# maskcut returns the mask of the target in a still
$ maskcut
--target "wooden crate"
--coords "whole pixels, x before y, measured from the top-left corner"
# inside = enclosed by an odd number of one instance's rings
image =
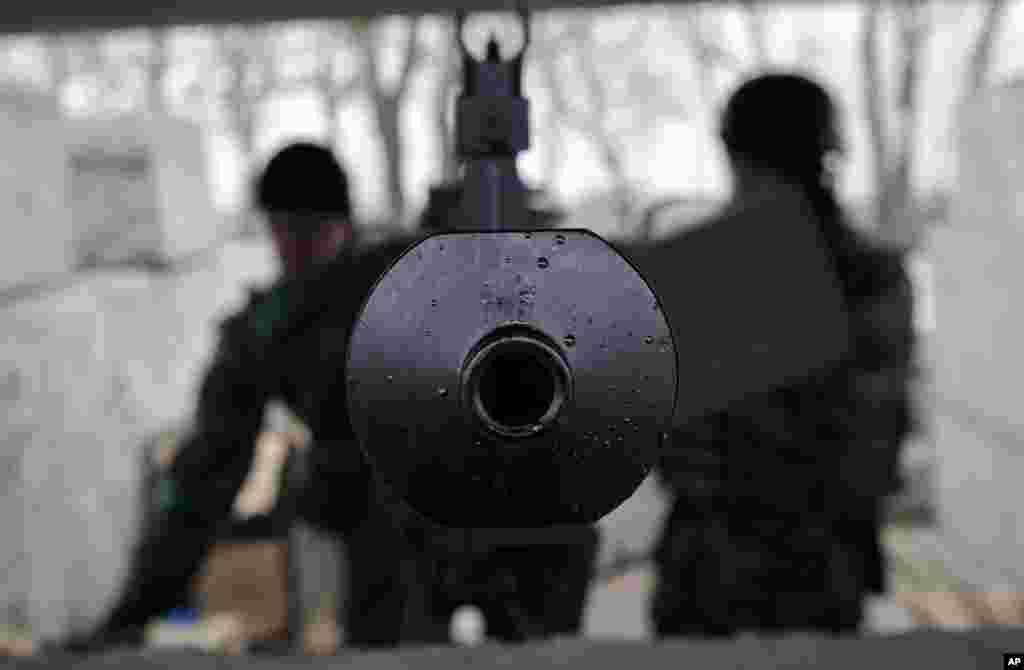
[[[287,635],[289,622],[289,590],[287,545],[283,542],[263,541],[261,542],[221,543],[214,546],[195,582],[195,593],[202,605],[203,616],[233,615],[241,619],[245,640],[281,639]]]
[[[968,629],[985,626],[1024,626],[1024,594],[1006,591],[950,592],[900,592],[895,595],[897,601],[908,610],[917,625],[950,629]]]

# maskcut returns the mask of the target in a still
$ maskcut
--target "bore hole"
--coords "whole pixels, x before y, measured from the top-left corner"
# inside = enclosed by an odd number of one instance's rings
[[[479,395],[482,409],[496,423],[514,429],[522,429],[538,423],[545,416],[554,401],[556,384],[551,370],[532,352],[513,350],[496,353],[481,375]]]
[[[506,436],[522,436],[532,434],[556,418],[566,399],[569,371],[557,352],[537,337],[519,335],[497,337],[480,351],[470,362],[466,369],[471,405],[478,418],[490,429]]]

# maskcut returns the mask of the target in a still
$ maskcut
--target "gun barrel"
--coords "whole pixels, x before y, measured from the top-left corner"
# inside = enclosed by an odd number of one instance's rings
[[[470,356],[464,368],[461,383],[465,396],[464,407],[468,409],[476,420],[489,431],[508,438],[522,438],[536,434],[557,420],[565,406],[572,398],[573,375],[571,369],[559,351],[546,341],[542,333],[523,327],[513,327],[497,333],[485,341],[478,351]]]
[[[443,525],[466,528],[519,528],[594,523],[631,495],[654,464],[662,433],[670,427],[676,392],[676,358],[669,326],[652,292],[632,266],[603,240],[583,230],[449,232],[428,237],[405,253],[372,291],[350,339],[347,396],[354,429],[378,475],[416,511]]]

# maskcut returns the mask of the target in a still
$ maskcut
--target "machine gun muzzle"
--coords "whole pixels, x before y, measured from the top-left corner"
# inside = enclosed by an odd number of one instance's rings
[[[671,425],[676,392],[676,355],[669,326],[654,293],[628,261],[599,237],[583,230],[526,231],[434,234],[407,251],[381,279],[370,295],[350,339],[347,388],[353,426],[379,477],[421,514],[445,526],[471,528],[539,527],[591,523],[612,511],[634,492],[655,463],[662,435]]]

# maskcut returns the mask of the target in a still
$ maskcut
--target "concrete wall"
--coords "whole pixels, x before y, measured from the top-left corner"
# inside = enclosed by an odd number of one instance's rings
[[[0,623],[30,624],[38,635],[56,636],[92,622],[109,604],[136,536],[143,441],[157,430],[186,418],[192,409],[195,388],[213,343],[214,321],[244,301],[243,283],[268,281],[276,268],[264,240],[231,243],[175,273],[158,275],[121,269],[72,274],[84,259],[115,261],[140,255],[177,258],[218,244],[230,222],[211,207],[203,138],[196,126],[159,117],[72,123],[60,117],[55,99],[14,88],[0,88],[0,215],[5,231],[0,247],[0,425]]]
[[[18,283],[34,280],[66,272],[72,264],[72,223],[65,196],[68,176],[65,148],[62,139],[63,126],[55,99],[9,87],[0,87],[0,219],[3,223],[3,241],[0,245],[0,291]]]
[[[4,582],[17,591],[4,596],[24,599],[23,613],[41,634],[57,634],[76,621],[91,618],[118,576],[125,538],[131,536],[137,477],[131,447],[143,437],[146,429],[131,393],[131,382],[113,361],[116,351],[94,282],[84,282],[63,292],[4,311],[3,376],[10,381],[4,403],[16,417],[3,426],[5,451],[20,462],[4,488],[13,499],[2,513],[18,518],[9,527],[20,527],[22,537],[6,535],[3,552],[18,550],[22,562],[4,576]]]
[[[230,222],[212,209],[202,134],[192,124],[160,117],[83,122],[63,120],[53,98],[6,86],[0,90],[0,219],[5,226],[0,248],[0,540],[0,623],[30,624],[38,635],[56,636],[92,622],[110,602],[136,535],[143,441],[154,432],[186,418],[192,409],[194,392],[213,343],[215,320],[241,305],[244,283],[268,281],[276,269],[268,246],[262,239],[231,243],[177,273],[160,275],[121,269],[71,274],[86,256],[109,261],[142,255],[176,258],[217,245]]]
[[[115,261],[148,253],[174,258],[209,247],[224,235],[226,219],[218,215],[212,206],[203,132],[197,125],[181,120],[155,115],[104,120],[76,121],[67,127],[67,146],[69,166],[69,204],[74,212],[76,252],[80,256]]]
[[[213,343],[215,321],[244,301],[244,285],[268,281],[275,270],[269,247],[259,239],[227,245],[199,270],[179,275],[152,275],[140,272],[98,273],[60,290],[0,309],[0,404],[7,419],[0,424],[0,572],[0,616],[8,623],[28,623],[39,635],[54,636],[94,621],[108,604],[122,576],[129,549],[136,536],[142,442],[154,432],[185,417],[192,409],[195,388]]]
[[[958,177],[950,226],[933,231],[929,243],[936,274],[935,331],[931,354],[933,376],[933,423],[937,452],[937,503],[942,526],[959,573],[972,582],[993,586],[1004,585],[1024,586],[1024,492],[1019,481],[1024,470],[1024,409],[1021,386],[1024,379],[1024,269],[1024,130],[1018,120],[1024,111],[1024,87],[1013,86],[991,91],[973,104],[962,121],[958,158]]]

